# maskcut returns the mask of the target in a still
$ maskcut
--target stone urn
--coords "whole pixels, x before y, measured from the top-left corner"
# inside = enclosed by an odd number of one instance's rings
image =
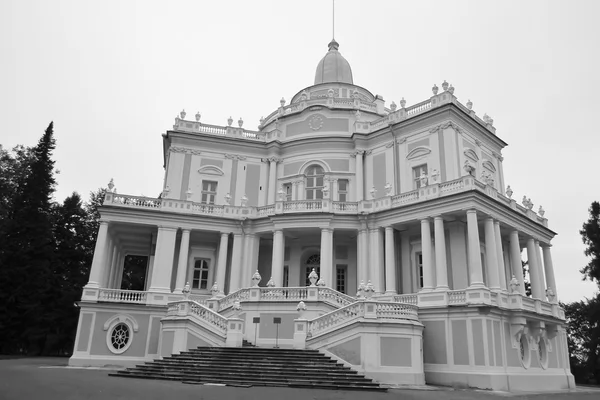
[[[466,104],[467,109],[472,110],[472,108],[473,104],[471,100],[469,99],[467,103]]]
[[[512,275],[512,278],[509,283],[510,293],[519,293],[519,290],[520,282],[516,279],[515,275]]]
[[[445,91],[447,91],[449,86],[448,82],[445,79],[444,82],[442,84],[442,89]]]
[[[402,96],[401,102],[400,100],[400,105],[402,109],[404,109],[406,105],[406,101]]]
[[[211,288],[210,290],[213,297],[214,298],[216,298],[218,296],[219,292],[219,288],[217,282],[215,282]]]
[[[298,316],[298,318],[301,318],[304,314],[306,312],[307,308],[306,304],[302,301],[300,301],[297,306]]]
[[[319,278],[314,268],[313,268],[311,272],[308,277],[311,284],[310,286],[316,286],[317,281],[318,283]]]
[[[197,122],[199,122],[201,117],[201,113],[200,115],[199,111],[195,114],[195,118]]]
[[[439,90],[439,88],[435,83],[434,86],[432,88],[433,95],[437,95]]]
[[[397,107],[396,103],[392,101],[392,103],[390,105],[390,109],[393,113],[397,108]]]
[[[374,293],[374,287],[370,280],[367,282],[364,292],[367,300],[371,300],[372,297]]]
[[[227,120],[228,126],[231,126],[233,122],[233,118],[230,116]]]
[[[185,110],[182,110],[180,113],[180,117],[183,121],[185,118],[186,114]]]
[[[259,284],[262,278],[257,269],[256,271],[251,278],[252,282],[252,287],[258,287]]]
[[[188,281],[182,290],[183,296],[184,294],[184,299],[187,300],[189,299],[189,297],[191,290],[189,282]]]
[[[238,125],[241,129],[242,127],[244,122],[242,118],[240,117],[238,121]]]
[[[233,316],[236,318],[238,318],[242,310],[241,305],[239,301],[235,301],[232,306]]]
[[[512,199],[513,191],[510,186],[509,184],[506,189],[506,192],[505,192],[509,199]]]
[[[108,184],[108,191],[111,192],[113,191],[114,185],[114,181],[112,177],[110,181]]]
[[[280,101],[281,108],[282,107],[284,107],[285,103],[285,99],[282,97]]]
[[[357,290],[356,298],[362,299],[364,298],[364,294],[366,287],[364,281],[365,280],[361,280]]]

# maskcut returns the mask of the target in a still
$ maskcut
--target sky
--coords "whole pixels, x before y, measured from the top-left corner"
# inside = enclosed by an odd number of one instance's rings
[[[90,192],[105,186],[112,177],[120,193],[157,197],[163,186],[162,134],[172,127],[176,115],[184,108],[190,120],[200,110],[202,122],[224,126],[228,117],[243,118],[247,129],[257,129],[260,117],[275,111],[282,97],[288,101],[296,92],[313,84],[315,69],[332,37],[332,9],[330,0],[150,1],[94,1],[0,0],[0,143],[6,148],[35,145],[50,121],[54,121],[57,146],[54,156],[59,173],[55,197],[59,202],[76,190],[87,200]],[[497,135],[509,144],[503,151],[505,181],[512,186],[515,198],[530,197],[536,210],[542,204],[551,229],[556,232],[552,252],[560,300],[570,302],[594,295],[596,285],[582,281],[579,271],[587,262],[579,230],[586,219],[591,201],[600,201],[599,164],[600,135],[594,121],[600,107],[599,87],[600,1],[478,0],[362,1],[342,0],[336,1],[335,36],[343,56],[350,62],[355,83],[383,96],[387,105],[404,97],[408,106],[430,98],[432,85],[449,81],[463,105],[470,99],[479,117],[486,113],[494,119]]]

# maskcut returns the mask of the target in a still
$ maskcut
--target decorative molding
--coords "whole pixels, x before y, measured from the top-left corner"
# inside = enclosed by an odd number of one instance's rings
[[[475,138],[475,142],[478,147],[482,147],[482,143],[479,139]]]
[[[366,153],[365,152],[364,150],[357,150],[353,152],[349,155],[352,157],[355,158],[358,156],[356,155],[361,155],[361,156]]]
[[[115,323],[121,323],[119,322],[125,323],[129,322],[129,323],[133,329],[134,332],[138,332],[139,326],[136,320],[131,316],[127,314],[119,314],[109,319],[104,323],[103,328],[104,331],[107,331],[112,324]]]
[[[207,165],[198,169],[198,173],[206,175],[222,176],[224,175],[224,171],[220,168],[216,166],[212,165]]]
[[[399,144],[403,144],[407,141],[407,137],[401,137],[401,138],[397,140],[398,145]]]
[[[504,157],[500,154],[496,152],[492,152],[493,157],[497,159],[501,162],[504,160]]]
[[[246,160],[247,158],[246,156],[231,154],[225,154],[225,158],[229,159],[238,160]]]
[[[431,153],[431,149],[428,147],[424,146],[420,146],[410,151],[406,157],[407,160],[413,159],[427,155]]]
[[[171,152],[178,153],[191,154],[196,155],[200,155],[201,153],[202,152],[198,150],[181,147],[173,147],[173,146],[169,148],[170,153]]]
[[[392,141],[388,143],[384,146],[387,148],[390,148],[394,146],[394,141]]]
[[[320,130],[323,126],[324,118],[323,116],[319,114],[315,114],[308,119],[308,125],[311,130],[316,131]]]
[[[486,160],[482,162],[483,167],[484,167],[489,170],[495,173],[497,171],[495,166],[489,161]]]
[[[463,152],[465,156],[475,162],[479,162],[479,158],[477,154],[474,150],[470,149],[465,149],[464,152]]]
[[[367,155],[368,155],[372,154],[373,150],[366,150],[364,154]]]
[[[440,129],[442,130],[451,127],[458,133],[460,134],[464,133],[463,129],[461,128],[455,123],[451,121],[448,121],[444,123],[436,126],[429,130],[430,133],[435,133],[439,131]]]

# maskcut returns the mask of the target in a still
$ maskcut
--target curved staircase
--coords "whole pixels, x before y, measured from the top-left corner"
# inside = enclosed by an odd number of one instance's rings
[[[175,380],[191,383],[201,383],[224,384],[238,386],[268,386],[355,390],[387,391],[387,389],[316,350],[307,350],[245,347],[201,347],[113,373],[109,376],[152,379]]]

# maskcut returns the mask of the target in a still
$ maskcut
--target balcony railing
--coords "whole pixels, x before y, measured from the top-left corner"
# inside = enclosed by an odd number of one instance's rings
[[[373,213],[396,208],[458,193],[470,191],[476,191],[482,193],[511,208],[526,217],[542,225],[547,227],[547,219],[537,214],[532,210],[517,204],[515,200],[505,196],[493,187],[477,180],[474,176],[467,175],[455,180],[439,183],[432,183],[417,190],[358,202],[341,202],[328,199],[309,200],[278,201],[274,204],[259,207],[204,204],[190,201],[168,198],[161,199],[127,195],[107,192],[105,196],[104,205],[109,206],[143,209],[212,216],[231,219],[260,218],[281,214],[304,213],[313,212],[356,215]]]

